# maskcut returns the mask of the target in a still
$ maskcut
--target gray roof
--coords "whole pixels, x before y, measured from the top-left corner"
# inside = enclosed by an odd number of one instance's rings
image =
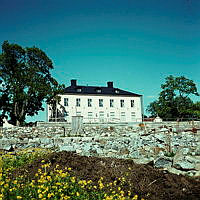
[[[65,88],[64,93],[67,94],[80,94],[84,95],[84,94],[88,95],[92,94],[93,95],[105,95],[122,96],[127,96],[138,97],[142,96],[142,95],[134,93],[119,89],[120,88],[114,88],[113,86],[113,82],[108,82],[108,86],[106,87],[88,86],[84,86],[78,85],[76,84],[76,80],[71,80],[71,86]]]

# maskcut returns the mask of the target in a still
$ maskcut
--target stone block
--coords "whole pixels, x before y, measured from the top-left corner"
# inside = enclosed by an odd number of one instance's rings
[[[158,157],[154,162],[154,167],[159,168],[168,168],[172,166],[172,159],[168,157],[162,156],[164,157]]]

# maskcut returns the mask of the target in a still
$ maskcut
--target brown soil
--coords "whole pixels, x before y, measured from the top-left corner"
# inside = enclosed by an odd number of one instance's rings
[[[46,157],[45,161],[51,163],[51,169],[55,167],[57,164],[63,169],[67,167],[71,167],[73,175],[81,179],[89,180],[90,179],[96,182],[101,178],[99,177],[104,177],[104,181],[108,183],[113,181],[120,177],[124,176],[129,184],[124,184],[122,187],[124,191],[129,191],[135,192],[141,197],[151,200],[200,200],[200,180],[180,175],[175,175],[163,170],[155,169],[150,165],[146,165],[136,164],[131,160],[127,160],[111,158],[106,158],[92,157],[80,156],[74,153],[70,152],[64,152],[53,153]],[[36,160],[33,164],[29,164],[29,165],[22,169],[18,169],[15,174],[16,175],[27,173],[26,174],[29,178],[33,177],[36,172],[41,165],[41,160]],[[117,181],[117,184],[120,185],[120,181]]]

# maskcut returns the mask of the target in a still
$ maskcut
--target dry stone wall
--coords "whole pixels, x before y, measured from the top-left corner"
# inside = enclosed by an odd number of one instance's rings
[[[92,156],[101,156],[131,159],[138,163],[151,164],[155,167],[161,168],[177,174],[186,174],[194,176],[200,176],[200,122],[196,122],[190,123],[186,122],[181,124],[173,123],[159,123],[137,124],[84,124],[82,130],[77,133],[72,132],[70,124],[41,124],[35,127],[14,127],[1,129],[0,134],[0,149],[7,151],[12,150],[16,150],[24,148],[34,148],[36,147],[52,149],[56,151],[72,151],[81,155]]]

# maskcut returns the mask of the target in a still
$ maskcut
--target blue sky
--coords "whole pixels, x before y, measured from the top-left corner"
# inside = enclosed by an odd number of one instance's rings
[[[144,95],[144,107],[156,99],[160,91],[160,85],[165,82],[164,78],[170,75],[178,76],[182,75],[194,81],[200,92],[200,1],[196,0],[84,0],[1,0],[0,5],[0,42],[7,40],[11,43],[16,43],[24,47],[28,47],[35,46],[41,48],[53,60],[54,68],[52,75],[62,84],[69,85],[71,79],[77,79],[79,84],[84,85],[96,85],[105,86],[107,81],[113,81],[115,87]],[[40,115],[28,120],[45,120],[46,112],[40,112]],[[197,97],[193,100],[199,100]]]

